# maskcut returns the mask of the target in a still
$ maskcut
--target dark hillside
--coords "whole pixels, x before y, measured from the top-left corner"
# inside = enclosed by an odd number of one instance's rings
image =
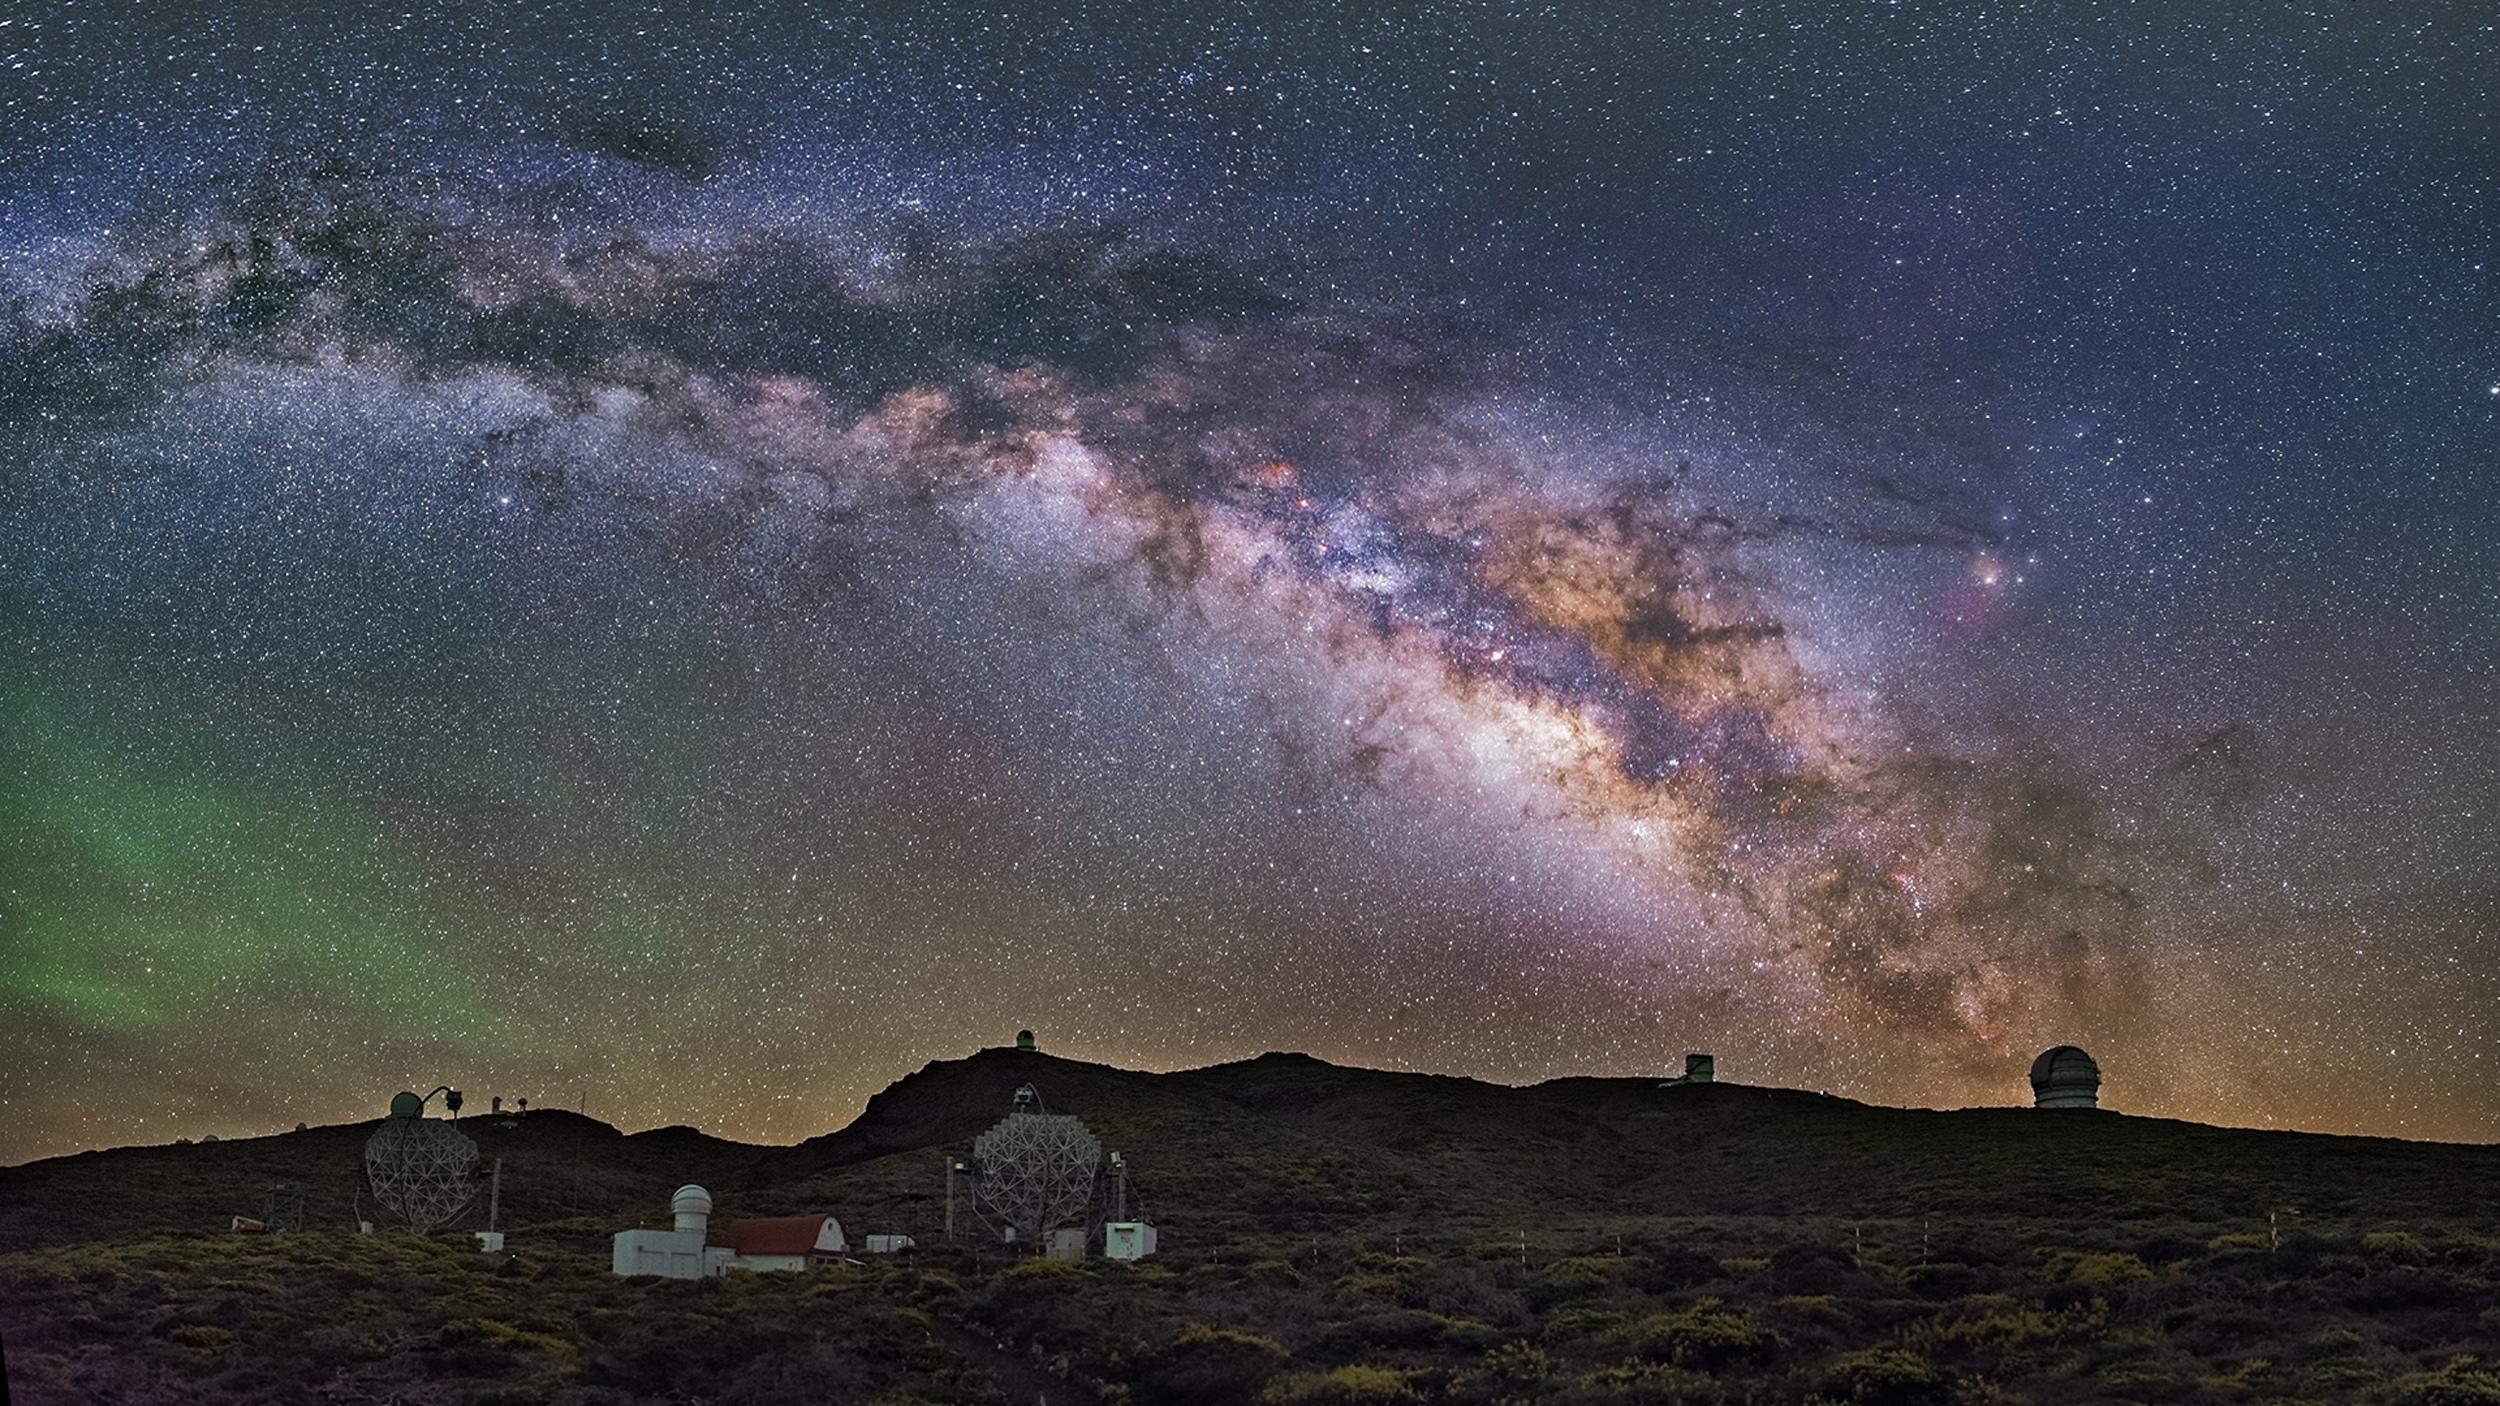
[[[177,1230],[220,1229],[236,1217],[291,1211],[300,1199],[303,1228],[344,1231],[355,1228],[364,1147],[378,1120],[249,1139],[110,1149],[0,1169],[0,1252]],[[562,1110],[539,1110],[515,1117],[461,1119],[460,1130],[478,1145],[480,1168],[504,1159],[501,1224],[516,1227],[587,1216],[602,1224],[621,1215],[630,1223],[665,1213],[667,1191],[688,1180],[727,1184],[744,1180],[760,1149],[676,1126],[627,1135],[602,1122]]]
[[[1010,1048],[930,1065],[875,1096],[850,1126],[783,1150],[729,1143],[681,1126],[631,1134],[563,1110],[462,1120],[484,1164],[504,1158],[503,1224],[513,1228],[573,1219],[631,1224],[663,1214],[669,1188],[697,1180],[724,1198],[722,1213],[787,1206],[835,1172],[899,1157],[897,1175],[939,1185],[942,1153],[965,1151],[1030,1082],[1052,1111],[1074,1113],[1138,1166],[1139,1190],[1165,1211],[1248,1225],[1322,1227],[1387,1215],[1514,1222],[1521,1214],[2008,1218],[2233,1221],[2294,1205],[2313,1217],[2500,1219],[2500,1148],[2224,1128],[2098,1112],[1992,1108],[1943,1112],[1881,1108],[1801,1091],[1718,1084],[1662,1087],[1653,1079],[1573,1079],[1515,1088],[1459,1078],[1345,1068],[1293,1053],[1172,1074],[1139,1073]],[[0,1251],[223,1223],[283,1205],[299,1186],[307,1226],[352,1229],[362,1146],[377,1124],[360,1122],[259,1139],[118,1149],[0,1169]]]
[[[0,1170],[0,1331],[16,1401],[867,1402],[1155,1406],[1644,1406],[1672,1402],[2352,1402],[2500,1406],[2500,1148],[2217,1128],[2092,1111],[1882,1109],[1796,1090],[1579,1078],[1525,1087],[1345,1068],[1293,1054],[1165,1075],[1130,1072],[1027,1051],[989,1050],[899,1080],[843,1130],[784,1150],[743,1146],[680,1127],[631,1135],[568,1112],[464,1120],[484,1159],[504,1158],[504,1253],[479,1254],[461,1222],[431,1236],[351,1234],[367,1123],[215,1144],[116,1149]],[[1127,1155],[1162,1252],[1142,1264],[1042,1260],[978,1236],[945,1240],[943,1165],[1002,1115],[1023,1083]],[[619,1278],[608,1271],[612,1232],[666,1221],[668,1192],[688,1180],[713,1190],[716,1219],[831,1210],[851,1232],[916,1235],[919,1248],[791,1275],[741,1273],[695,1282]],[[300,1187],[305,1232],[238,1236],[226,1222],[285,1204]]]
[[[1944,1112],[1882,1108],[1812,1093],[1723,1083],[1661,1087],[1657,1079],[1572,1079],[1516,1088],[1457,1078],[1344,1068],[1292,1053],[1167,1075],[1129,1072],[1006,1048],[926,1067],[879,1094],[849,1128],[756,1159],[753,1185],[795,1182],[908,1151],[966,1146],[1008,1108],[1015,1087],[1031,1082],[1053,1111],[1078,1113],[1171,1201],[1216,1212],[1269,1205],[1299,1169],[1334,1167],[1333,1194],[1290,1198],[1297,1213],[1360,1215],[1397,1209],[1408,1195],[1501,1216],[1525,1201],[1587,1213],[1876,1216],[1923,1215],[2220,1221],[2295,1205],[2313,1214],[2500,1216],[2500,1148],[2224,1128],[2093,1111],[1990,1108]]]

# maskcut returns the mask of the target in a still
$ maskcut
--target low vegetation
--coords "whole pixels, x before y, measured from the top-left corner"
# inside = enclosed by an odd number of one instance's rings
[[[453,1236],[175,1233],[18,1253],[0,1262],[0,1315],[18,1401],[989,1402],[1036,1394],[1157,1406],[1304,1406],[1308,1403],[2366,1401],[2441,1406],[2499,1401],[2500,1240],[2446,1225],[2305,1230],[2268,1249],[2174,1225],[2105,1228],[2132,1244],[2040,1243],[2040,1227],[1974,1226],[1921,1258],[1917,1226],[1809,1225],[1769,1220],[1639,1220],[1571,1244],[1531,1236],[1528,1258],[1453,1239],[1388,1245],[1345,1235],[1297,1245],[1252,1237],[1190,1247],[1139,1265],[994,1258],[944,1248],[795,1275],[738,1274],[702,1282],[619,1279],[588,1249],[560,1242],[483,1255]]]

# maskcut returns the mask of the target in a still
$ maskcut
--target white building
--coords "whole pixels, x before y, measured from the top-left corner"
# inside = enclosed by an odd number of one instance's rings
[[[708,1245],[708,1218],[714,1204],[704,1188],[692,1184],[679,1188],[671,1201],[676,1223],[672,1230],[634,1229],[613,1236],[612,1269],[617,1275],[658,1275],[689,1280],[715,1276],[732,1269],[759,1271],[800,1271],[844,1255],[849,1250],[839,1221],[828,1215],[744,1219],[731,1222],[724,1233],[729,1245]]]
[[[1136,1260],[1156,1253],[1158,1238],[1156,1228],[1151,1224],[1140,1222],[1109,1222],[1104,1227],[1104,1253],[1106,1258],[1117,1260]]]
[[[722,1273],[735,1259],[734,1249],[707,1245],[708,1218],[713,1203],[706,1189],[691,1184],[680,1187],[671,1199],[676,1227],[670,1231],[639,1229],[619,1232],[613,1238],[612,1269],[618,1275],[654,1274],[684,1279],[697,1279]]]
[[[730,1224],[725,1233],[733,1258],[728,1267],[762,1271],[804,1271],[817,1262],[839,1258],[849,1250],[840,1223],[833,1216],[817,1214],[791,1217],[741,1219]]]

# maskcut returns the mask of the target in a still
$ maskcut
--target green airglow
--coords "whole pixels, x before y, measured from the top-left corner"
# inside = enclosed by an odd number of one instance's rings
[[[0,773],[0,1003],[87,1028],[122,1032],[209,1020],[267,999],[347,1005],[374,1034],[439,1033],[449,1009],[475,1034],[504,1028],[491,984],[463,967],[449,938],[477,919],[431,897],[421,872],[362,807],[311,792],[236,782],[197,760],[169,759],[162,741],[140,746],[99,726],[74,724],[59,704],[20,686],[0,694],[0,717],[13,762]]]

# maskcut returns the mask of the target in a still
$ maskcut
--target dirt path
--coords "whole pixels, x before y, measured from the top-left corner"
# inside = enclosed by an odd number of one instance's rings
[[[1013,1406],[1095,1406],[1098,1397],[1084,1384],[1059,1377],[1026,1353],[1000,1343],[982,1330],[940,1317],[933,1320],[940,1339],[957,1352],[971,1368],[990,1376]]]

